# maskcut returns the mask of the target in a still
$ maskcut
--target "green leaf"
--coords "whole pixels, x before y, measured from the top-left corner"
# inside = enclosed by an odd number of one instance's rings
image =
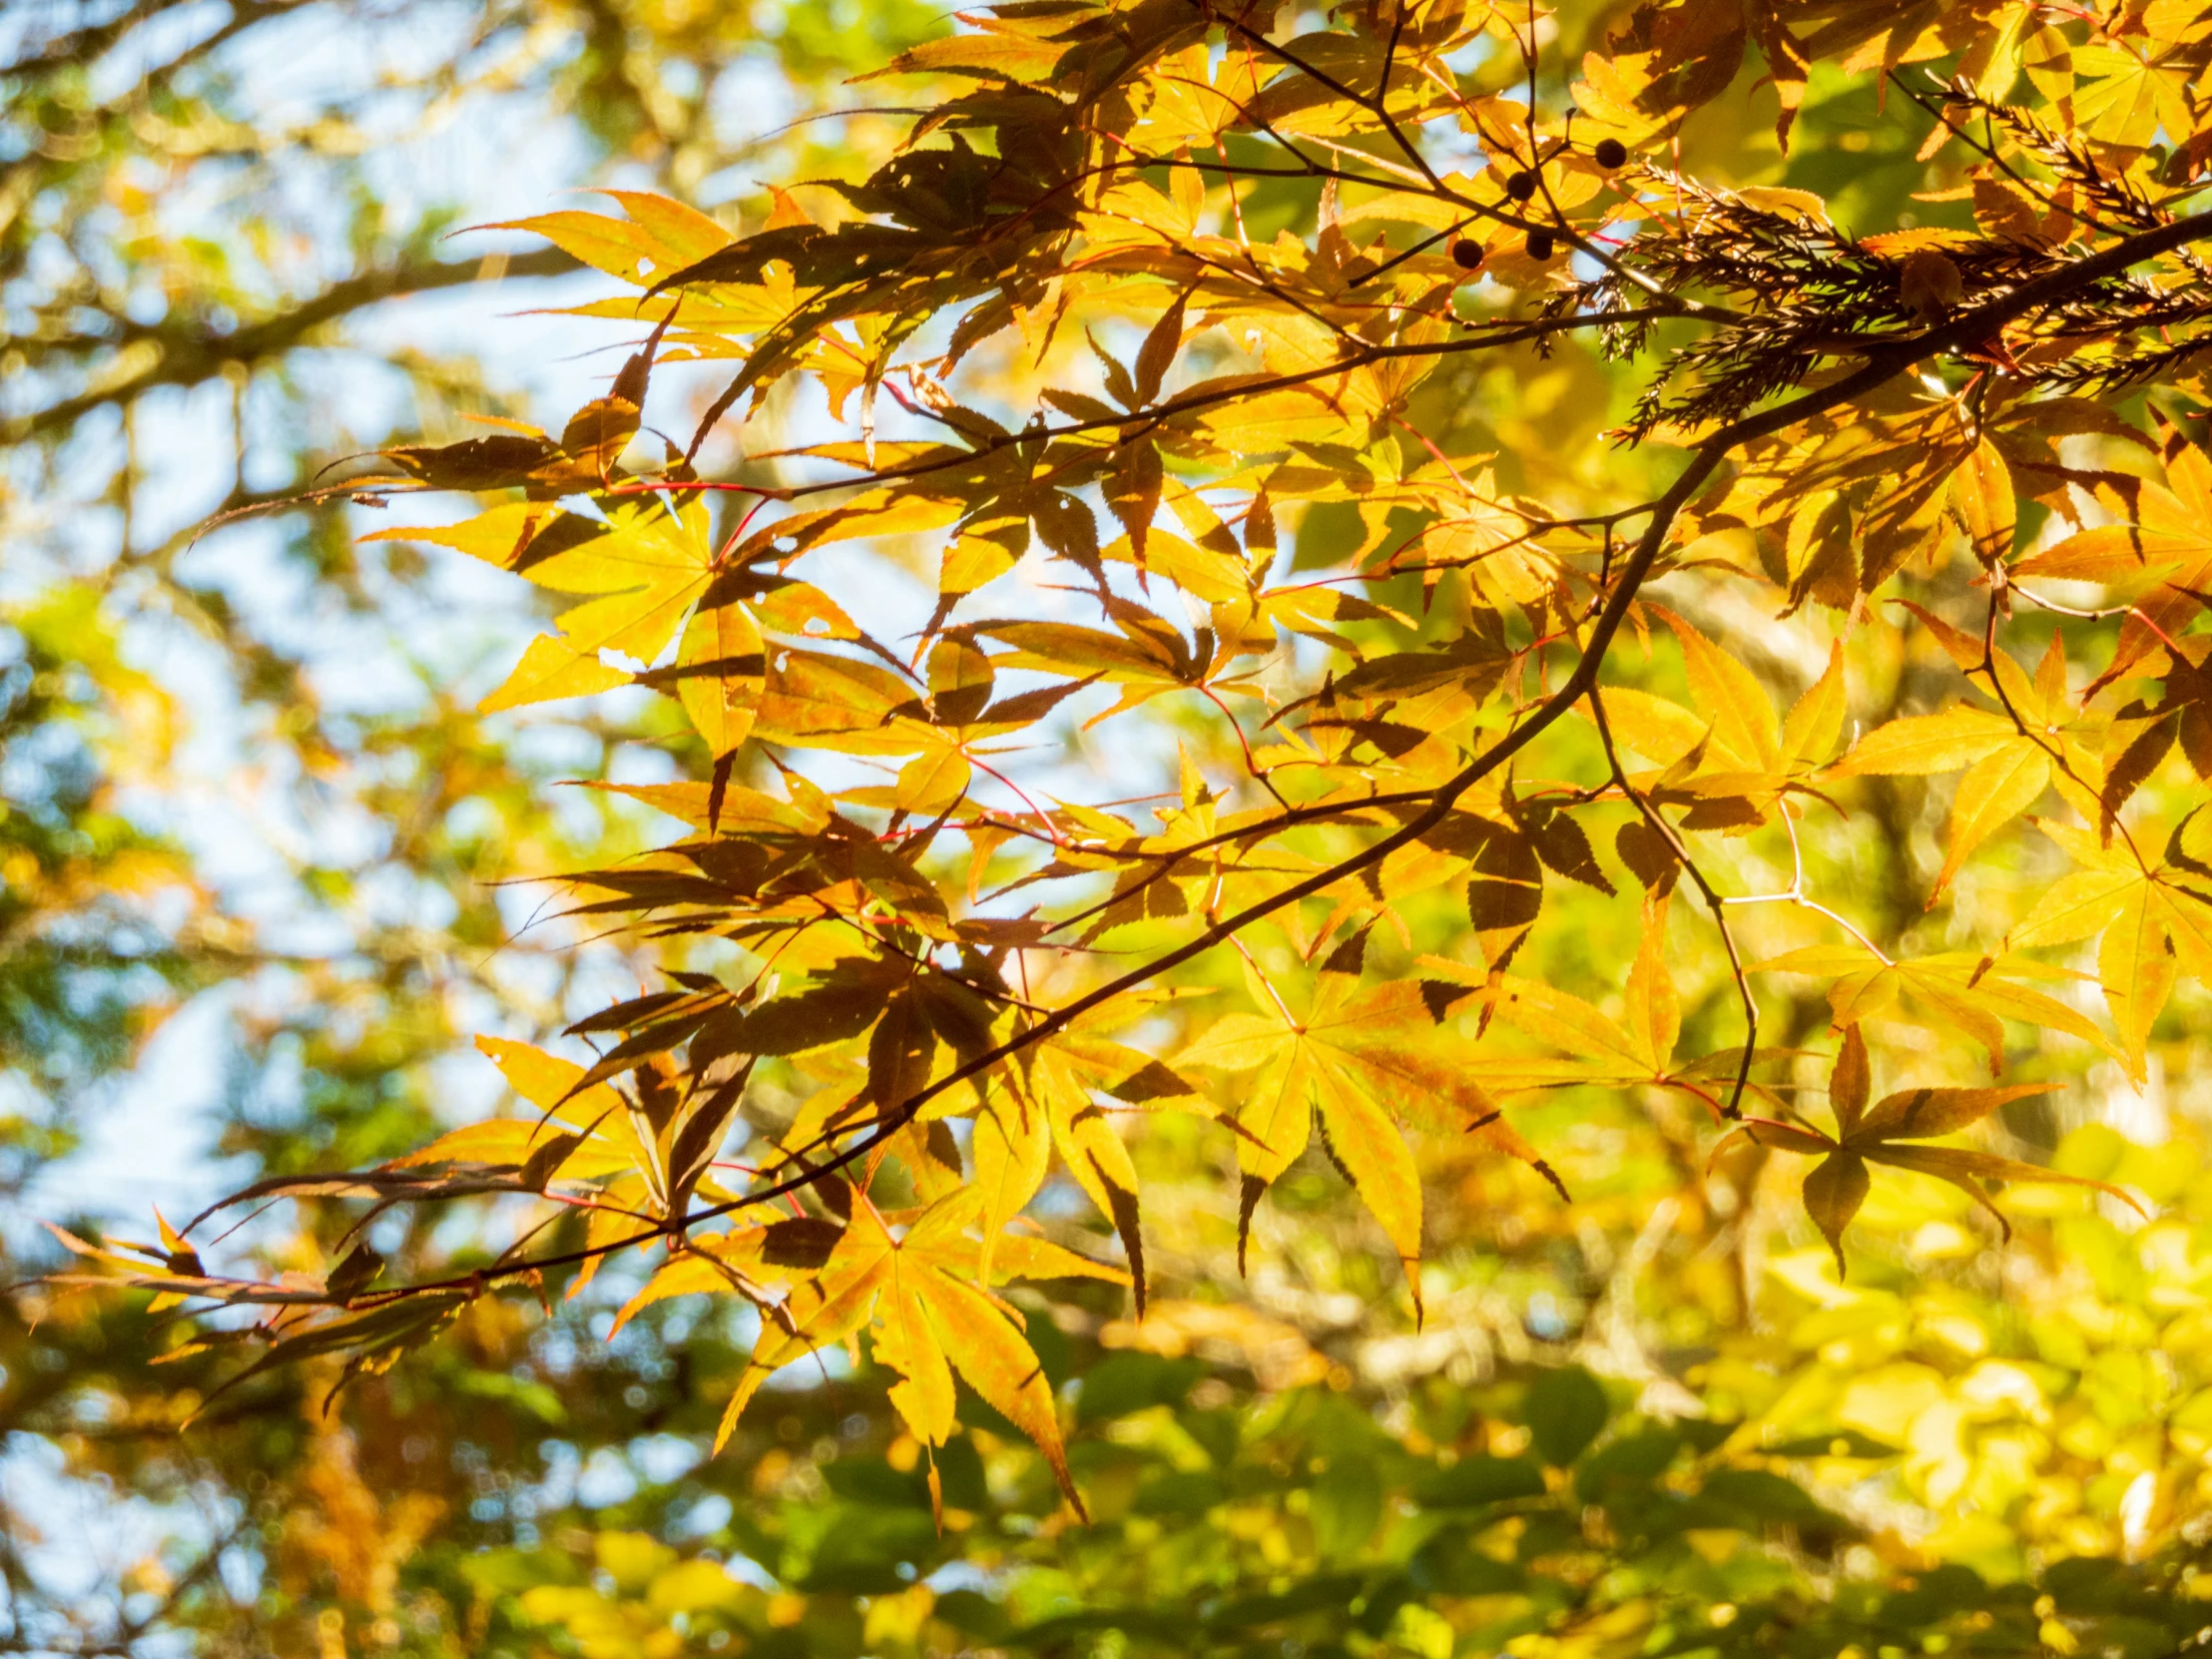
[[[1611,1415],[1611,1407],[1601,1383],[1580,1367],[1565,1367],[1530,1388],[1522,1409],[1538,1451],[1547,1463],[1559,1468],[1572,1463],[1602,1431]]]

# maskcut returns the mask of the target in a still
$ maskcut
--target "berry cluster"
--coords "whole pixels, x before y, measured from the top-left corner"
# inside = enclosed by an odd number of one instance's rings
[[[1505,196],[1515,204],[1526,204],[1534,198],[1539,182],[1533,170],[1517,170],[1506,177],[1502,186]],[[1552,229],[1539,227],[1527,231],[1524,248],[1528,257],[1539,264],[1548,263],[1556,253],[1556,234]],[[1592,160],[1603,170],[1611,172],[1626,164],[1628,152],[1621,140],[1609,137],[1599,141],[1591,150]],[[1477,271],[1484,262],[1485,252],[1480,242],[1462,237],[1452,242],[1449,252],[1455,264],[1469,272]]]

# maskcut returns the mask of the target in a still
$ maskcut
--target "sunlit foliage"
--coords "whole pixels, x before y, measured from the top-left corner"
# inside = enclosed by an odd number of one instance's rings
[[[360,543],[465,554],[560,598],[480,715],[646,687],[677,782],[601,786],[681,824],[674,841],[563,877],[571,922],[624,927],[657,981],[568,1025],[565,1050],[479,1037],[520,1104],[373,1166],[278,1169],[217,1210],[288,1200],[313,1224],[265,1268],[203,1217],[140,1242],[80,1239],[47,1295],[125,1282],[180,1310],[181,1424],[306,1364],[316,1395],[402,1412],[469,1344],[496,1385],[530,1300],[602,1309],[598,1338],[654,1329],[685,1377],[663,1415],[726,1504],[447,1562],[404,1623],[395,1556],[347,1563],[339,1539],[427,1536],[435,1513],[331,1475],[323,1563],[384,1635],[621,1653],[1028,1650],[1185,1652],[2166,1651],[2191,1638],[2208,1414],[2195,1133],[2162,1103],[2196,1059],[2212,969],[2212,731],[2203,704],[2212,494],[2204,421],[2208,13],[2173,0],[2112,10],[1681,4],[1540,11],[1393,0],[1334,8],[1076,1],[982,9],[875,69],[914,125],[879,166],[774,192],[742,226],[642,190],[512,224],[612,280],[572,313],[641,336],[603,394],[557,423],[387,445],[304,495],[321,509],[461,491],[475,516],[361,529]],[[392,1264],[369,1234],[459,1204],[471,1244]],[[348,1471],[369,1441],[321,1426],[314,1467]],[[663,388],[712,371],[690,409]]]

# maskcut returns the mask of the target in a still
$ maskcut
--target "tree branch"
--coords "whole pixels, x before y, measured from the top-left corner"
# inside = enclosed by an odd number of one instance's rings
[[[0,441],[19,442],[70,429],[91,410],[110,404],[131,402],[159,386],[196,384],[220,374],[226,365],[255,363],[304,344],[315,332],[359,310],[387,300],[486,280],[486,267],[499,259],[402,265],[345,278],[286,309],[223,334],[172,326],[136,329],[102,344],[119,345],[150,340],[160,351],[159,359],[141,371],[103,389],[78,394],[0,424]],[[501,276],[550,277],[583,269],[576,260],[556,248],[507,257],[498,268]]]

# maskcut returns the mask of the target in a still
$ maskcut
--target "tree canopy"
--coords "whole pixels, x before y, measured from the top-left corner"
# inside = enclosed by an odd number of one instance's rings
[[[596,396],[544,424],[478,409],[218,504],[218,534],[301,506],[396,578],[473,559],[548,615],[477,704],[409,743],[420,775],[369,800],[399,824],[482,768],[535,835],[450,869],[490,963],[507,960],[487,880],[522,878],[556,920],[520,932],[562,986],[532,1009],[496,966],[469,970],[498,1110],[449,1109],[411,1146],[288,1142],[228,1199],[152,1230],[64,1228],[36,1312],[108,1323],[107,1420],[243,1444],[284,1411],[302,1494],[264,1522],[258,1618],[337,1646],[492,1652],[1580,1654],[2173,1651],[2198,1637],[2212,1379],[2197,1284],[2212,1268],[2195,1086],[2212,983],[2210,610],[2211,10],[2184,3],[1463,5],[1017,0],[855,55],[872,141],[806,152],[735,214],[695,206],[700,164],[492,227],[597,279],[556,313],[577,341],[625,340]],[[518,754],[573,699],[621,732],[566,821]],[[470,997],[441,994],[435,1023],[353,1057],[370,1079],[453,1047]],[[174,1591],[124,1633],[260,1628]],[[690,74],[627,72],[666,157]],[[629,1491],[594,1503],[578,1443],[622,1443]],[[115,367],[27,419],[67,424],[116,386]],[[471,1534],[451,1527],[455,1473],[479,1475]],[[137,971],[211,971],[174,937]],[[86,857],[156,859],[119,824]],[[189,325],[141,373],[208,350]]]

